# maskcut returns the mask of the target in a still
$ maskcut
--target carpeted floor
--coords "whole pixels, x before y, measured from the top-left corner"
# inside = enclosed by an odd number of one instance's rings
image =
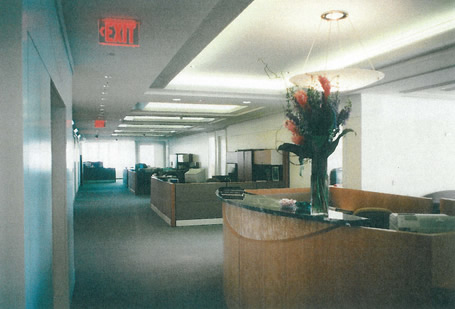
[[[149,208],[149,196],[135,196],[120,182],[107,184],[86,184],[82,186],[76,197],[74,214],[76,283],[72,304],[73,308],[225,308],[222,289],[223,264],[222,249],[222,225],[171,228]]]

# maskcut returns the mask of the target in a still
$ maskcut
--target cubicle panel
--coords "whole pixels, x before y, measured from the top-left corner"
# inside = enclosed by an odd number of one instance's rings
[[[432,240],[432,270],[433,286],[449,290],[455,293],[455,232],[434,234]]]
[[[216,182],[212,183],[191,183],[175,184],[176,191],[175,195],[176,211],[176,220],[192,220],[199,219],[222,218],[221,203],[220,199],[216,195],[216,190],[221,187],[225,187],[227,183],[221,183]],[[228,186],[238,186],[245,189],[250,188],[255,188],[256,184],[255,182],[236,183],[230,182]]]
[[[175,226],[175,184],[159,180],[152,177],[151,180],[151,187],[150,200],[152,209],[166,221],[170,226]]]
[[[397,213],[433,213],[433,204],[430,198],[408,196],[366,191],[351,189],[332,187],[330,187],[330,191],[331,205],[335,207],[347,210],[354,211],[359,208],[364,208],[368,207],[377,208],[385,208]]]
[[[450,216],[455,216],[455,199],[441,198],[440,201],[440,206],[439,206],[441,215],[442,214],[446,214]]]
[[[221,182],[199,183],[171,183],[157,179],[152,177],[150,187],[151,205],[152,209],[166,221],[169,225],[174,226],[200,224],[217,224],[221,223],[222,214],[221,201],[216,195],[216,190],[224,186],[239,187],[249,190],[277,185],[283,186],[283,182],[273,182],[269,183],[261,182],[233,182],[225,183]]]
[[[136,191],[137,181],[136,172],[134,171],[129,170],[127,173],[128,177],[127,184],[128,182],[128,188],[131,192],[135,193]]]
[[[266,195],[269,197],[279,199],[285,198],[292,199],[302,202],[310,202],[311,198],[311,188],[274,188],[266,189],[262,189],[246,190],[253,194],[262,195]]]

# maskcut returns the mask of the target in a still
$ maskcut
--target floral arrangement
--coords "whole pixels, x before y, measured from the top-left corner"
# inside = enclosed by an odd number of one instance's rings
[[[319,76],[318,80],[322,87],[323,91],[321,92],[311,88],[305,90],[297,87],[287,88],[286,120],[284,125],[288,130],[292,132],[292,143],[285,143],[279,146],[278,150],[287,151],[296,154],[299,158],[300,165],[304,159],[313,159],[315,156],[327,159],[335,150],[342,136],[354,130],[346,129],[340,132],[341,128],[349,117],[351,109],[351,101],[338,112],[340,100],[337,93],[331,94],[331,86],[329,80],[325,77]]]

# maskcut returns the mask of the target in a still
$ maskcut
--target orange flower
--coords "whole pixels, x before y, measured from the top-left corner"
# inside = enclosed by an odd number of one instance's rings
[[[286,120],[284,126],[290,131],[294,134],[296,134],[298,131],[298,129],[294,122],[290,120]]]
[[[320,75],[318,79],[324,91],[325,98],[326,98],[330,95],[330,91],[331,87],[330,82],[326,77],[321,76]]]
[[[304,137],[300,135],[295,133],[295,135],[294,133],[291,139],[294,144],[301,145],[304,143]]]
[[[307,100],[308,98],[306,92],[302,90],[298,90],[294,95],[294,97],[301,106],[306,109],[307,108],[310,106],[307,104]]]

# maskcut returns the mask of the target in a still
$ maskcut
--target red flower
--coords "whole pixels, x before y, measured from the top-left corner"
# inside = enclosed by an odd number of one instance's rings
[[[290,131],[294,134],[298,133],[298,129],[294,122],[290,120],[286,120],[284,126]]]
[[[330,82],[326,77],[320,76],[318,77],[319,81],[324,91],[325,98],[326,98],[330,95],[330,91],[331,87]]]
[[[304,143],[304,137],[300,135],[295,133],[295,135],[294,133],[291,139],[294,144],[301,145]]]
[[[306,109],[309,108],[309,104],[308,106],[307,101],[308,98],[306,92],[302,90],[298,90],[294,95],[294,97],[301,106]]]

